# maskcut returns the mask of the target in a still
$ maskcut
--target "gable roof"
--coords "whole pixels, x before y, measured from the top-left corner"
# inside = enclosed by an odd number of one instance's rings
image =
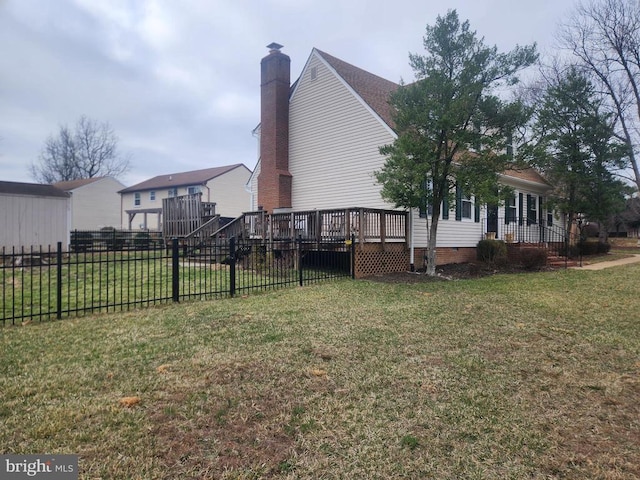
[[[57,182],[52,185],[60,189],[68,192],[69,191],[74,190],[78,188],[95,182],[106,177],[95,177],[91,178],[66,181]]]
[[[534,169],[530,167],[526,168],[520,169],[514,169],[506,170],[503,174],[507,176],[527,181],[546,185],[550,186],[546,179],[538,172]]]
[[[192,171],[167,174],[157,176],[142,182],[119,191],[118,193],[128,193],[140,191],[175,187],[188,186],[204,185],[210,180],[237,168],[241,167],[248,168],[242,163],[232,165]]]
[[[31,196],[56,197],[68,198],[69,194],[62,190],[57,188],[53,185],[15,182],[0,181],[0,194],[26,195]]]
[[[398,89],[399,85],[341,60],[317,49],[314,49],[345,81],[362,99],[390,128],[395,129],[392,112],[392,108],[388,101],[391,94]]]

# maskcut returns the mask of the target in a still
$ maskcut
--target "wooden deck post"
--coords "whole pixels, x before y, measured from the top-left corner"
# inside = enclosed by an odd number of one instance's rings
[[[380,218],[380,238],[382,250],[383,252],[386,251],[386,210],[383,210],[379,212]]]

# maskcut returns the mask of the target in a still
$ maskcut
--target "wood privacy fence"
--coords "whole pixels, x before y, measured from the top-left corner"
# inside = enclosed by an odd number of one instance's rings
[[[163,235],[165,239],[178,238],[184,238],[199,230],[204,224],[215,222],[216,217],[219,218],[215,212],[215,203],[211,202],[202,202],[200,193],[163,199]]]

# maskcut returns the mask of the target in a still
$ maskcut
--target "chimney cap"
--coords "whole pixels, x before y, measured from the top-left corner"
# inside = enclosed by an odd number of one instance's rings
[[[282,47],[283,49],[283,45],[281,45],[275,42],[273,42],[266,47],[270,49],[270,53],[278,52]]]

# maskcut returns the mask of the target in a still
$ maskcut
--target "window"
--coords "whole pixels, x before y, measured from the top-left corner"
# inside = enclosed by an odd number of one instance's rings
[[[156,192],[154,191],[150,191],[149,196],[149,200],[151,201],[155,201],[156,197]]]
[[[134,206],[140,206],[141,204],[141,197],[140,193],[134,193]]]
[[[505,223],[507,224],[516,222],[517,217],[516,196],[512,196],[507,199],[505,205]]]
[[[460,186],[461,185],[456,184],[456,220],[460,221],[464,219],[472,219],[473,203],[471,197],[465,194]]]
[[[552,227],[554,218],[553,211],[550,209],[548,209],[547,212],[547,226]]]
[[[533,195],[527,195],[527,225],[537,224],[537,197]]]
[[[176,187],[175,187],[168,189],[168,196],[169,198],[176,197],[178,192]]]
[[[471,219],[472,217],[472,202],[471,197],[464,195],[463,194],[461,201],[462,201],[461,210],[461,215],[463,219]]]
[[[201,192],[200,186],[191,186],[189,187],[188,188],[188,194],[191,195],[199,193]]]

